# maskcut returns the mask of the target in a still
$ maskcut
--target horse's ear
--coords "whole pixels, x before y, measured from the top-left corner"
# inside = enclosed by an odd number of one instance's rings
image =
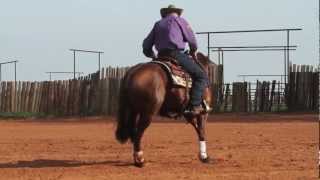
[[[206,56],[202,53],[201,52],[197,52],[197,58],[202,59],[204,59],[208,57]]]
[[[199,52],[197,54],[197,58],[202,64],[207,65],[208,65],[210,61],[207,55],[206,57],[203,53]]]
[[[197,53],[197,58],[202,64],[207,65],[214,65],[215,67],[216,63],[215,63],[209,59],[209,57],[200,52]]]

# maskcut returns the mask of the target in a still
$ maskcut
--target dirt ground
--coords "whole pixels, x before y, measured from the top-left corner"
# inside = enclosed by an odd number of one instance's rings
[[[150,180],[199,179],[235,179],[239,180],[258,179],[317,179],[318,138],[318,116],[314,114],[286,114],[258,115],[228,114],[212,116],[207,126],[208,136],[208,152],[213,161],[208,164],[203,164],[197,159],[198,144],[195,132],[191,126],[181,121],[174,120],[170,122],[166,119],[157,119],[146,132],[143,141],[145,156],[147,163],[144,168],[137,168],[132,165],[132,148],[130,144],[122,145],[115,141],[114,134],[115,126],[112,120],[92,118],[88,119],[50,119],[28,120],[0,120],[0,180],[23,180],[85,180],[113,180],[146,179]]]

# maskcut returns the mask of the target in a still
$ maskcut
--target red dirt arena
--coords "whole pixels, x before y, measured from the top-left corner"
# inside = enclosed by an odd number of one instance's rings
[[[238,180],[259,179],[317,179],[318,173],[317,169],[318,147],[318,116],[314,114],[259,114],[255,115],[233,114],[211,116],[207,125],[208,151],[213,161],[208,164],[202,164],[198,159],[198,144],[195,132],[191,126],[179,120],[157,119],[147,130],[143,139],[143,148],[147,162],[144,168],[133,167],[131,144],[120,145],[114,138],[115,125],[112,119],[102,118],[55,119],[23,120],[0,120],[0,179],[7,180],[47,180],[85,180],[121,180],[146,179],[150,180],[193,179],[234,179]]]

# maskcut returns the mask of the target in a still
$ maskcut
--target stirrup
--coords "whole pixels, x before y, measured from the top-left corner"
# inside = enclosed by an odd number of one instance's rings
[[[187,115],[192,115],[194,116],[202,114],[206,111],[205,110],[202,106],[203,105],[198,105],[200,106],[189,106],[189,108],[187,108],[184,110],[184,114]]]
[[[202,101],[202,105],[204,108],[204,112],[207,113],[211,112],[211,111],[214,109],[210,107],[208,103],[204,100]]]

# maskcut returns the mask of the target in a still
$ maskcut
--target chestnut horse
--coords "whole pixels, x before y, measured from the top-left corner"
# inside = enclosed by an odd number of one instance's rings
[[[185,107],[185,102],[188,102],[187,88],[172,88],[172,84],[166,70],[159,64],[148,62],[150,63],[145,63],[139,64],[129,69],[121,83],[119,99],[119,105],[117,119],[116,139],[120,142],[125,143],[129,138],[133,144],[134,154],[133,152],[134,164],[139,167],[142,167],[144,163],[143,152],[141,146],[141,140],[144,132],[152,121],[153,117],[157,115],[165,109],[173,109],[164,106],[174,105],[177,112],[184,116],[181,112],[181,107]],[[209,158],[206,152],[206,145],[205,124],[209,113],[204,113],[196,116],[185,116],[186,120],[195,127],[199,140],[200,148],[199,157],[202,162],[208,162]],[[201,66],[204,71],[208,74],[209,65],[213,63],[208,58],[201,53],[197,53],[197,61]],[[207,88],[206,88],[203,95],[203,99],[207,104],[211,104],[211,91]]]

